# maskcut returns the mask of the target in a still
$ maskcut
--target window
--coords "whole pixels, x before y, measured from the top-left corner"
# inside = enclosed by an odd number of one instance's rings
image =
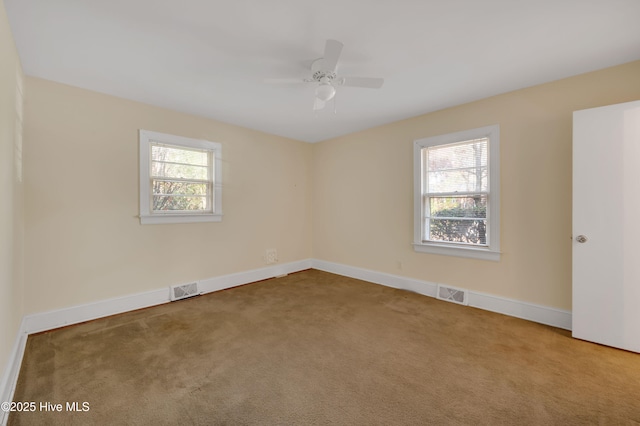
[[[176,136],[143,130],[140,130],[140,219],[142,224],[205,222],[221,221],[222,216],[221,201],[221,147],[219,143]]]
[[[417,140],[414,144],[414,251],[493,260],[500,260],[499,242],[499,125],[481,128]]]

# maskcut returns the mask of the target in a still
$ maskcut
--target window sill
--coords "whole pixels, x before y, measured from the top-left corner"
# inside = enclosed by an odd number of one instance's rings
[[[414,251],[418,252],[444,255],[477,259],[496,261],[500,261],[501,256],[501,252],[497,251],[492,251],[486,248],[481,249],[477,248],[454,246],[456,247],[435,244],[413,243]]]
[[[140,223],[144,225],[147,224],[165,224],[188,223],[219,222],[222,221],[222,214],[195,214],[191,215],[185,214],[167,214],[165,215],[140,215]]]

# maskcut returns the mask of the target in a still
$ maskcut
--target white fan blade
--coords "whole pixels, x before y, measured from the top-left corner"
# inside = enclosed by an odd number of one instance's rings
[[[265,78],[263,81],[268,84],[291,84],[304,83],[307,81],[303,78]]]
[[[339,84],[343,86],[370,88],[378,89],[382,86],[384,82],[383,78],[357,77],[344,77],[340,79]]]
[[[313,110],[316,111],[324,108],[326,104],[325,101],[323,101],[317,98],[314,98],[314,103]]]
[[[329,39],[326,43],[325,48],[323,59],[324,61],[325,71],[335,71],[343,46],[341,42],[334,40]]]

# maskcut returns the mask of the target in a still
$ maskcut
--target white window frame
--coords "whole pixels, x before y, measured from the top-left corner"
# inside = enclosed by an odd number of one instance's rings
[[[220,143],[172,135],[140,129],[139,134],[140,162],[140,224],[194,223],[201,222],[220,222],[222,218],[222,194],[221,147]],[[213,155],[212,198],[209,200],[213,202],[213,212],[187,212],[181,211],[177,213],[165,212],[161,214],[153,212],[151,208],[151,177],[150,173],[151,147],[155,143],[187,148],[211,151]]]
[[[496,261],[500,260],[500,156],[500,131],[498,124],[484,127],[431,137],[414,140],[414,251],[419,252],[463,257]],[[489,172],[488,205],[487,204],[488,246],[476,246],[471,245],[432,241],[422,241],[424,219],[422,149],[437,146],[463,142],[487,137],[489,141],[488,160]]]

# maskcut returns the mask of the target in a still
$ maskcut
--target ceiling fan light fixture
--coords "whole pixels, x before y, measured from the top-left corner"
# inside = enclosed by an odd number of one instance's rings
[[[336,90],[330,83],[326,82],[321,82],[318,86],[315,91],[315,96],[320,100],[325,102],[331,100],[335,96]]]
[[[346,77],[337,75],[337,68],[343,46],[341,42],[334,40],[327,40],[326,43],[323,57],[317,59],[311,62],[310,68],[312,75],[306,78],[280,79],[268,79],[264,82],[281,83],[281,82],[304,83],[309,83],[314,84],[315,88],[314,93],[314,110],[318,110],[324,108],[327,102],[335,99],[337,86],[356,87],[378,89],[383,85],[384,79],[367,77],[351,76]]]

